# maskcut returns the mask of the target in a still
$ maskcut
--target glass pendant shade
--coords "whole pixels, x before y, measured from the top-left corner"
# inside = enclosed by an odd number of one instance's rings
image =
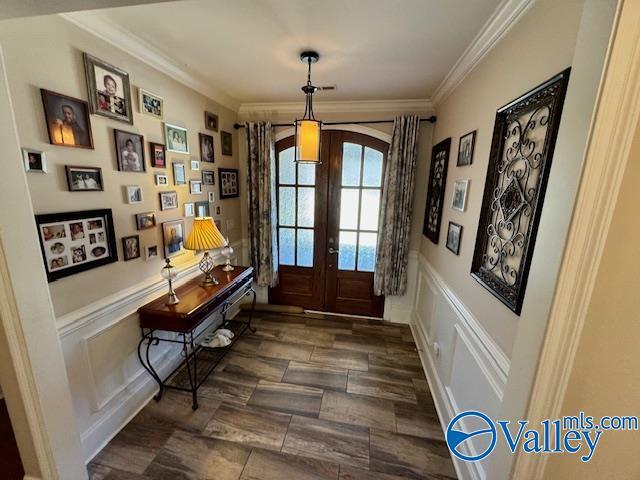
[[[321,163],[320,158],[321,132],[322,122],[311,119],[301,119],[295,121],[295,161],[301,163],[310,163],[317,164]]]

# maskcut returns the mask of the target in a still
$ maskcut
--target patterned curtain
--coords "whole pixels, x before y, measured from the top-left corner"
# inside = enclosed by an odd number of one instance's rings
[[[249,221],[249,234],[251,263],[255,270],[257,284],[261,286],[275,287],[278,282],[278,254],[277,233],[275,227],[277,221],[275,175],[275,151],[272,127],[269,122],[246,123],[248,166],[247,182]]]
[[[374,280],[374,294],[379,295],[403,295],[406,290],[408,255],[416,164],[419,123],[419,116],[400,116],[395,118],[391,142],[386,163],[382,198]]]

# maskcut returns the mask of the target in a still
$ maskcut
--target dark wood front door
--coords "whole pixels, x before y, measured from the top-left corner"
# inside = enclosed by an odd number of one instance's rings
[[[277,304],[296,305],[312,310],[379,317],[383,315],[384,298],[373,295],[373,280],[383,172],[388,146],[385,142],[362,134],[340,131],[324,131],[322,139],[322,165],[294,164],[293,137],[286,138],[276,143],[280,282],[276,288],[270,290],[270,301]]]

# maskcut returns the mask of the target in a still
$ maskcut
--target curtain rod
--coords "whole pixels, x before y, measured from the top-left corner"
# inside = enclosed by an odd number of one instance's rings
[[[374,120],[370,121],[356,121],[334,122],[323,122],[323,126],[325,125],[329,126],[336,125],[363,124],[372,124],[393,123],[395,120]],[[437,117],[433,115],[427,118],[422,118],[418,121],[423,122],[436,123]],[[272,124],[273,127],[289,127],[293,126],[293,121],[292,123],[278,124]],[[238,129],[245,128],[245,124],[234,123],[234,129]]]

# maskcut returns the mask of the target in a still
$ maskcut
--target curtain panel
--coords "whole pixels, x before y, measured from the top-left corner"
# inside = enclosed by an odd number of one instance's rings
[[[255,270],[256,283],[261,286],[274,287],[278,282],[278,248],[276,226],[277,217],[275,177],[275,151],[273,130],[270,122],[250,122],[245,124],[247,140],[248,171],[247,178],[250,253],[251,263]]]
[[[385,168],[374,278],[374,294],[379,295],[402,295],[406,292],[408,256],[415,177],[419,127],[420,123],[419,116],[397,116],[394,121],[392,137]]]

